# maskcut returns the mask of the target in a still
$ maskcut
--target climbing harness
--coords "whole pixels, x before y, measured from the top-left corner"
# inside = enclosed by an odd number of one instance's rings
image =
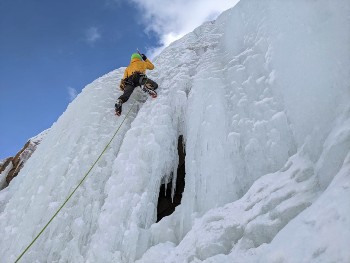
[[[64,202],[55,213],[47,223],[32,241],[20,255],[16,260],[15,263],[17,263],[29,249],[35,242],[45,230],[53,220],[66,204],[80,186],[84,181],[89,174],[97,163],[110,145],[126,119],[130,113],[136,102],[135,100],[128,112],[121,123],[112,137],[99,156],[88,171],[84,176],[79,183],[75,188],[69,195]]]

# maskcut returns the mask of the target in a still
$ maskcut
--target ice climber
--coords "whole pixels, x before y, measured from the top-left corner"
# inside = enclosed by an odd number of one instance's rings
[[[147,69],[152,70],[154,69],[154,66],[150,60],[143,54],[138,53],[134,53],[131,57],[131,61],[129,65],[125,70],[123,78],[120,83],[120,89],[124,92],[118,99],[115,106],[116,115],[120,116],[122,109],[122,104],[126,102],[129,98],[133,92],[136,87],[141,86],[142,90],[147,93],[154,98],[156,98],[158,94],[154,91],[159,87],[157,83],[147,77],[145,73]]]

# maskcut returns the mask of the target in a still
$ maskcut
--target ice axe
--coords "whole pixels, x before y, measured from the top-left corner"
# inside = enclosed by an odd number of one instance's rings
[[[147,57],[139,51],[138,47],[137,50],[138,54],[142,57],[142,60],[146,61]]]

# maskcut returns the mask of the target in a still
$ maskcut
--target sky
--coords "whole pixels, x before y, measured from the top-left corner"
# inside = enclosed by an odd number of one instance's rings
[[[213,20],[223,11],[235,5],[239,0],[91,0],[87,1],[81,0],[0,0],[0,160],[14,155],[21,149],[28,139],[38,134],[52,125],[65,110],[69,104],[85,86],[97,78],[117,68],[128,65],[132,53],[138,48],[152,58],[173,41],[181,37],[206,21]]]

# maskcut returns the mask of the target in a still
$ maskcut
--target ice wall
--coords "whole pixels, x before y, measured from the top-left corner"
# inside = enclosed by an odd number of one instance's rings
[[[123,70],[117,70],[95,81],[86,87],[74,102],[70,104],[65,113],[58,119],[18,176],[4,192],[0,192],[1,207],[0,222],[1,229],[0,252],[1,262],[13,262],[23,249],[28,245],[86,173],[110,139],[122,119],[116,119],[113,113],[114,101],[117,94],[116,84],[121,75]],[[31,249],[23,260],[25,262],[53,262],[59,260],[73,262],[83,261],[82,255],[86,249],[86,245],[95,229],[100,211],[106,195],[102,190],[112,171],[112,164],[118,152],[125,134],[134,118],[139,107],[138,101],[131,114],[122,127],[111,146],[94,169],[89,178],[77,192],[64,209],[51,224],[49,228]],[[131,105],[131,103],[124,108],[126,112]]]
[[[350,4],[347,0],[291,1],[272,1],[242,0],[238,5],[222,14],[216,21],[208,22],[164,50],[154,62],[157,69],[148,75],[159,83],[159,96],[155,101],[136,92],[124,108],[120,119],[113,115],[114,101],[120,93],[117,89],[122,69],[110,73],[89,84],[54,125],[47,136],[21,172],[5,192],[0,192],[0,262],[12,262],[39,231],[90,167],[115,131],[127,111],[135,102],[130,115],[110,147],[78,192],[24,257],[23,262],[267,262],[349,262],[350,256],[347,246],[350,240],[348,228],[350,217],[349,156],[350,138],[349,77]],[[177,166],[177,139],[183,133],[186,144],[186,181],[182,201],[173,214],[155,223],[159,185],[170,177]]]
[[[200,71],[195,75],[203,81],[200,87],[195,80],[188,99],[188,111],[187,150],[194,153],[187,153],[186,159],[195,169],[186,175],[186,187],[182,203],[173,215],[151,227],[153,245],[138,262],[344,262],[349,262],[350,256],[346,245],[350,240],[350,232],[344,229],[349,223],[350,207],[348,158],[350,142],[349,131],[349,49],[350,32],[349,27],[349,3],[345,1],[242,1],[234,8],[226,12],[215,21],[215,26],[225,30],[215,49],[200,54],[201,67],[207,68],[202,75]],[[198,142],[220,140],[224,141],[225,151],[216,150],[223,161],[215,163],[222,169],[233,167],[228,173],[219,172],[208,175],[206,167],[199,166],[211,153],[208,145],[198,147]],[[221,198],[234,198],[235,194],[243,197],[222,207],[212,209],[205,213],[210,206],[215,207],[210,201],[204,206],[199,205],[212,197],[219,200],[211,190],[216,187]],[[228,191],[219,184],[228,182],[224,178],[234,180],[234,186]],[[218,36],[222,30],[212,30],[211,37]],[[217,118],[212,124],[211,109]],[[207,113],[202,123],[197,120]],[[197,32],[198,42],[202,43],[202,38]],[[224,160],[229,152],[230,163]],[[217,88],[210,97],[205,97]],[[215,110],[210,107],[220,104]],[[215,127],[221,127],[217,133]]]

